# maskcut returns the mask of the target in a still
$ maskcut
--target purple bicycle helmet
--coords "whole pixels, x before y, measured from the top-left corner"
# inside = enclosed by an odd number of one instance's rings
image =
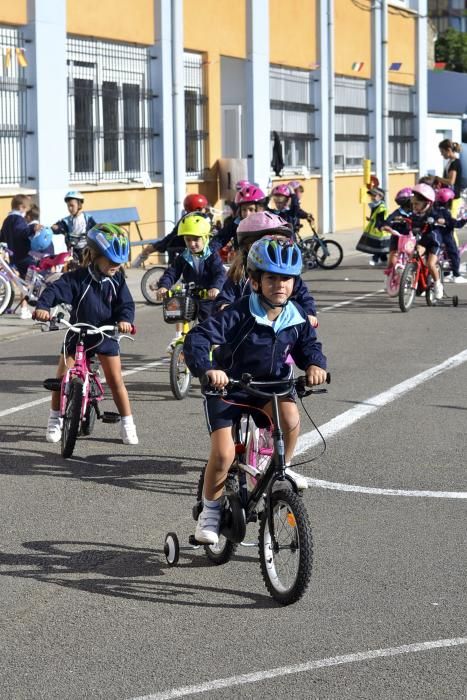
[[[252,214],[241,221],[238,226],[236,233],[238,243],[241,248],[247,238],[249,241],[259,239],[268,234],[284,235],[292,239],[293,233],[292,227],[282,217],[271,212],[261,211]]]
[[[294,192],[301,187],[303,188],[302,184],[298,181],[291,181],[287,183],[287,185],[290,190]]]
[[[235,204],[240,205],[244,204],[257,203],[265,199],[265,195],[263,191],[259,188],[252,184],[246,184],[236,195],[235,200]]]
[[[413,195],[413,190],[409,187],[405,187],[398,191],[395,197],[395,200],[398,205],[403,205],[410,201]]]
[[[276,186],[272,189],[271,196],[277,196],[275,195],[284,196],[288,198],[290,197],[292,193],[288,185],[282,184]]]
[[[449,187],[443,187],[436,191],[435,196],[435,201],[439,204],[446,204],[455,198],[455,194],[453,190]]]

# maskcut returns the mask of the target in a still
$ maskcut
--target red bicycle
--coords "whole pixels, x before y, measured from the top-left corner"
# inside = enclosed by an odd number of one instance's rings
[[[402,312],[408,312],[412,306],[416,297],[425,294],[425,301],[428,306],[433,306],[436,302],[434,291],[434,280],[428,268],[424,255],[415,248],[401,275],[399,290],[399,306]],[[436,264],[440,282],[443,283],[443,269],[438,261]]]

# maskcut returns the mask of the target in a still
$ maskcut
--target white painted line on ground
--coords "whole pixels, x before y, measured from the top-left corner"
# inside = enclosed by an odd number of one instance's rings
[[[323,668],[328,668],[352,663],[370,661],[375,659],[384,658],[438,649],[450,648],[467,644],[467,636],[458,638],[447,639],[403,645],[398,647],[372,650],[325,658],[294,665],[275,668],[267,670],[219,679],[196,685],[180,687],[157,693],[138,697],[132,700],[169,700],[186,696],[210,692],[216,690],[260,682],[279,677],[308,672]]]
[[[50,394],[45,397],[40,399],[16,406],[16,407],[11,408],[0,411],[0,418],[47,402],[50,401]],[[130,370],[123,371],[122,374],[124,376],[128,376],[148,369],[155,366],[159,366],[164,364],[163,360],[157,360]],[[105,380],[102,382],[105,383]]]
[[[426,498],[463,499],[467,499],[467,492],[445,491],[415,490],[385,488],[369,487],[332,482],[313,478],[307,478],[309,485],[313,487],[346,492],[352,492],[373,495],[381,495]]]
[[[348,300],[344,301],[322,308],[318,310],[318,314],[321,313],[332,310],[336,308],[341,307],[346,305],[350,305],[356,301],[357,301],[378,295],[386,291],[384,288],[378,290],[375,292],[365,294],[360,296],[354,297]]]

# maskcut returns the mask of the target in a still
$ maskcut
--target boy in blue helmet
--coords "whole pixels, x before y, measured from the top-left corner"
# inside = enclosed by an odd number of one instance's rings
[[[184,347],[185,360],[191,372],[198,377],[206,375],[211,385],[220,389],[226,386],[230,378],[239,379],[245,371],[257,379],[284,379],[290,375],[290,367],[286,361],[289,353],[299,368],[305,371],[309,386],[326,382],[326,362],[315,332],[301,307],[290,300],[296,278],[301,274],[302,262],[300,250],[292,241],[279,240],[273,236],[266,236],[253,244],[248,255],[247,265],[251,280],[252,293],[195,327],[188,333]],[[251,398],[239,391],[229,394],[229,404],[217,396],[206,396],[205,408],[211,439],[211,451],[205,474],[203,501],[203,509],[198,520],[195,536],[200,543],[218,544],[222,494],[226,476],[234,458],[234,444],[231,431],[232,425],[244,409],[240,404],[247,404],[260,409],[272,416],[271,401]],[[280,400],[280,411],[285,440],[285,455],[289,473],[299,489],[304,478],[290,471],[289,467],[299,432],[300,419],[294,397],[291,395]],[[212,354],[211,346],[218,346]]]
[[[65,194],[64,200],[69,211],[69,215],[55,223],[51,228],[55,234],[63,234],[65,239],[65,243],[68,250],[73,249],[81,263],[83,251],[87,243],[87,234],[92,228],[96,226],[96,222],[90,214],[82,211],[84,201],[84,197],[79,191],[71,190]]]
[[[83,252],[82,266],[75,270],[64,274],[61,278],[46,288],[37,302],[35,318],[40,321],[50,320],[50,309],[59,304],[71,304],[70,323],[87,323],[96,326],[116,324],[121,333],[130,333],[134,322],[135,306],[120,266],[129,260],[129,242],[124,230],[117,225],[101,224],[90,230],[87,236],[87,245]],[[115,403],[121,416],[121,437],[124,444],[139,444],[127,391],[122,376],[118,341],[114,338],[104,338],[96,344],[96,337],[91,336],[84,342],[92,354],[96,351]],[[61,440],[60,392],[53,392],[46,437],[47,442],[57,442]],[[61,378],[73,363],[76,346],[76,334],[70,334],[65,342],[65,352],[60,357],[56,376]]]

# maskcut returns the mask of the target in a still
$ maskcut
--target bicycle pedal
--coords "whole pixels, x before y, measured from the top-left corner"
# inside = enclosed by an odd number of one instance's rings
[[[188,541],[190,545],[195,547],[200,546],[201,543],[198,542],[193,534],[189,536]]]
[[[104,411],[102,414],[101,419],[103,423],[115,423],[113,424],[120,422],[121,417],[120,414],[116,413],[117,412]]]
[[[43,387],[48,390],[51,391],[60,391],[61,387],[61,379],[59,378],[48,378],[43,381]]]

